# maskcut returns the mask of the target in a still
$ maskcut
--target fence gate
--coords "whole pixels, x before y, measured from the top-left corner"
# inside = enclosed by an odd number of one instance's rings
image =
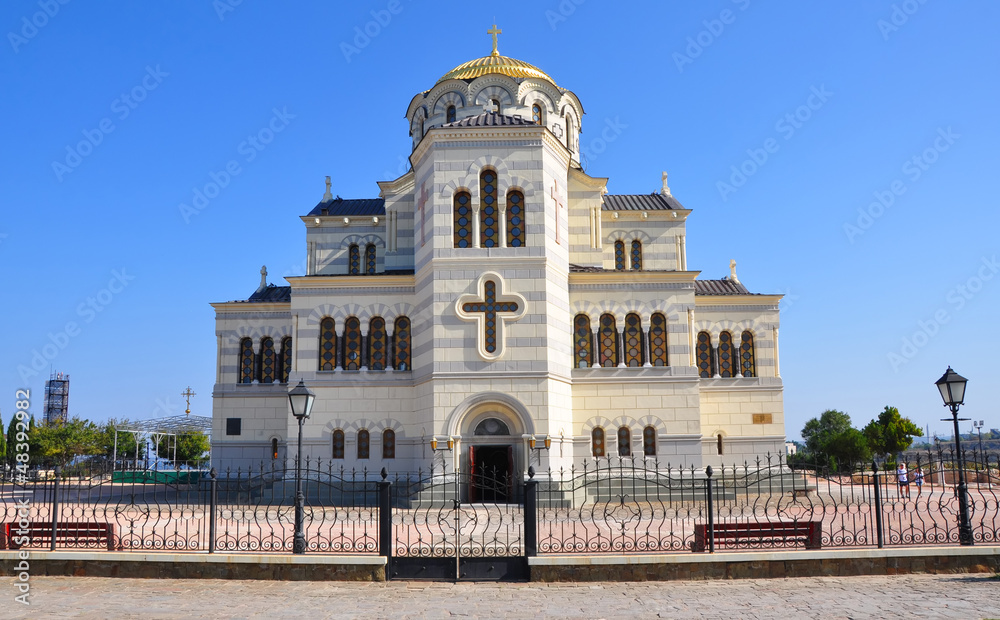
[[[527,580],[528,571],[524,540],[524,488],[516,476],[505,470],[448,473],[432,470],[429,474],[393,479],[391,490],[392,513],[391,526],[391,546],[387,577],[393,579],[500,581]]]

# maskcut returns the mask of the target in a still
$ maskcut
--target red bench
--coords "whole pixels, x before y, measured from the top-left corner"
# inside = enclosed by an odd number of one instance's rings
[[[94,548],[106,547],[107,550],[115,550],[115,525],[109,523],[87,522],[58,522],[56,528],[56,543],[66,543],[72,547]],[[28,534],[19,533],[20,527],[17,523],[4,523],[0,538],[0,549],[17,549],[23,546],[17,543],[25,536],[29,537],[33,546],[40,541],[47,545],[51,544],[53,530],[51,522],[30,522],[27,528]]]
[[[788,543],[804,543],[806,549],[820,549],[822,544],[822,522],[804,521],[802,522],[733,522],[715,523],[713,527],[713,538],[716,544],[760,541]],[[692,552],[704,552],[708,546],[708,524],[697,524],[695,528],[695,538],[692,544]]]

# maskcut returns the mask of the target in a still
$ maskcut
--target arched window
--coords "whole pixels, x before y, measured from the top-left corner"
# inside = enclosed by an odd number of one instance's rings
[[[403,316],[397,318],[394,324],[394,329],[393,336],[395,356],[394,363],[394,369],[404,371],[410,370],[411,360],[411,345],[410,322],[407,317]]]
[[[388,343],[385,322],[381,317],[373,317],[370,322],[369,328],[368,351],[368,368],[371,370],[385,370],[386,366]]]
[[[332,459],[345,459],[345,435],[343,430],[337,429],[332,433]]]
[[[357,434],[357,459],[370,459],[370,435],[369,431],[365,429],[360,429]]]
[[[278,457],[278,438],[272,438],[271,443],[271,456],[272,460],[276,460]]]
[[[446,123],[451,123],[456,121],[456,107],[453,105],[448,105],[446,112]]]
[[[349,275],[360,275],[361,271],[361,263],[359,246],[353,244],[349,246],[349,258],[348,271]]]
[[[618,240],[614,242],[614,256],[615,270],[624,271],[626,268],[625,249],[623,240]]]
[[[376,254],[376,246],[373,244],[367,244],[365,251],[365,271],[367,275],[375,275],[377,263]]]
[[[631,253],[630,257],[631,261],[631,270],[642,270],[642,252],[641,243],[638,239],[631,242]]]
[[[566,145],[569,150],[573,150],[573,139],[574,125],[573,118],[567,115],[566,120],[566,126],[567,130],[566,137]]]
[[[717,454],[720,455],[724,454],[723,436],[720,432],[717,436]]]
[[[520,191],[512,190],[507,193],[506,215],[507,243],[508,247],[523,247],[525,243],[524,196]]]
[[[574,368],[586,368],[592,365],[592,334],[590,326],[590,317],[585,314],[578,314],[574,320]]]
[[[382,434],[382,459],[395,459],[395,432],[391,429],[385,429]]]
[[[331,371],[335,369],[336,365],[336,342],[337,338],[335,328],[335,323],[334,319],[330,317],[326,317],[321,321],[320,328],[319,359],[319,371]]]
[[[274,383],[276,375],[276,358],[273,339],[269,337],[265,337],[261,339],[260,354],[260,383],[267,384]]]
[[[603,314],[600,319],[600,365],[603,367],[613,367],[618,365],[617,335],[616,321],[614,316],[610,314]]]
[[[468,192],[463,191],[455,194],[453,210],[454,248],[467,248],[472,246],[472,218],[471,197]]]
[[[592,455],[595,457],[604,457],[606,453],[605,442],[605,432],[603,427],[595,427],[592,432]]]
[[[292,338],[289,336],[283,338],[281,342],[281,364],[280,383],[288,383],[290,373],[292,364]]]
[[[495,107],[495,113],[497,114],[501,114],[502,112],[501,104],[499,99],[495,98],[494,97],[491,101],[492,106]]]
[[[666,317],[660,313],[655,313],[651,316],[649,337],[650,347],[650,360],[653,366],[668,366],[667,338],[668,334]]]
[[[640,317],[637,314],[631,313],[625,316],[625,324],[623,338],[625,353],[625,364],[629,367],[641,367],[643,364],[643,336]]]
[[[712,355],[711,337],[708,332],[701,331],[697,336],[696,357],[699,370],[699,376],[702,378],[710,378],[714,376],[715,370]]]
[[[532,105],[532,120],[537,124],[542,125],[543,123],[542,109],[540,104],[536,103]]]
[[[740,362],[741,374],[745,377],[756,377],[755,362],[755,357],[753,337],[751,331],[743,331],[741,336],[740,353]]]
[[[727,331],[723,331],[720,335],[718,350],[718,355],[719,373],[721,377],[728,378],[735,376],[734,364],[735,360],[735,356],[734,347],[731,334]]]
[[[480,184],[480,243],[481,247],[497,247],[499,243],[498,194],[496,173],[490,169],[486,169],[481,173]]]
[[[253,344],[251,338],[243,338],[240,342],[240,375],[239,382],[246,384],[253,383],[255,371]]]
[[[478,423],[474,431],[474,436],[507,436],[511,435],[508,424],[499,418],[491,417],[485,419]]]
[[[643,430],[643,450],[644,456],[656,456],[656,429],[652,426],[646,426]]]
[[[350,317],[345,321],[344,342],[344,370],[359,370],[362,362],[361,357],[361,339],[360,320],[356,317]]]
[[[618,430],[617,436],[618,442],[618,453],[619,457],[626,457],[631,456],[631,436],[630,429],[626,426],[621,426]]]

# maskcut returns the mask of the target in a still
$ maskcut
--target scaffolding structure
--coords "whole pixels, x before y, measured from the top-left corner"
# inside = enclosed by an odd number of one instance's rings
[[[51,374],[45,385],[44,404],[44,423],[49,424],[66,422],[68,418],[68,411],[69,375],[60,372]]]
[[[211,436],[212,424],[211,418],[201,416],[181,415],[127,423],[116,426],[113,457],[113,461],[117,463],[118,455],[118,433],[131,433],[135,438],[135,461],[139,461],[139,453],[140,439],[143,443],[148,439],[152,439],[154,447],[160,445],[161,440],[166,439],[165,450],[170,456],[172,461],[176,463],[177,436],[199,432]],[[158,453],[157,456],[166,456]]]

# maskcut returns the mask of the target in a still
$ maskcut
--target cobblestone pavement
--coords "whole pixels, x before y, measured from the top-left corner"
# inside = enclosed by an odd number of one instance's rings
[[[16,590],[11,579],[4,579],[8,600],[0,608],[0,617],[11,618],[375,618],[608,618],[763,618],[949,618],[968,619],[1000,617],[1000,581],[989,575],[907,575],[903,576],[803,578],[725,581],[555,584],[436,583],[408,582],[376,583],[113,579],[78,577],[31,577],[31,606],[26,608],[14,601]]]

